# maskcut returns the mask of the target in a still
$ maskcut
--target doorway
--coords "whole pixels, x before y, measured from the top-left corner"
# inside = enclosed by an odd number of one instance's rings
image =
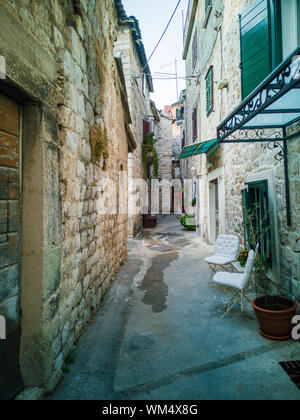
[[[21,108],[19,104],[0,92],[0,315],[4,317],[6,322],[6,340],[0,340],[0,400],[10,400],[21,391],[23,386],[20,371],[19,363],[21,322],[20,309],[20,246],[21,242],[20,227],[21,199]]]
[[[209,225],[210,241],[211,244],[215,244],[220,232],[220,216],[219,193],[219,179],[215,179],[209,182],[209,217],[210,221]]]

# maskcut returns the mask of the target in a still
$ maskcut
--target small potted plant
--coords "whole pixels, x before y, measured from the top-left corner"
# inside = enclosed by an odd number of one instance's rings
[[[196,227],[195,216],[184,215],[180,220],[180,222],[185,229],[189,231],[196,231]]]
[[[250,250],[248,249],[249,248],[245,249],[241,251],[240,252],[238,256],[238,260],[241,266],[244,267],[246,264]]]
[[[148,133],[144,136],[144,140],[142,146],[142,157],[143,163],[147,163],[149,165],[153,165],[154,172],[154,176],[157,178],[158,177],[159,167],[159,162],[157,150],[156,151],[155,145],[157,141],[154,137],[154,133]]]
[[[245,210],[246,216],[246,229],[248,242],[251,248],[256,249],[255,272],[255,283],[257,298],[252,301],[252,305],[260,326],[260,334],[265,338],[278,341],[288,340],[291,336],[292,328],[292,320],[296,312],[297,306],[296,302],[288,298],[272,294],[272,281],[269,274],[270,264],[270,255],[267,253],[263,254],[260,249],[260,245],[270,231],[269,216],[268,214],[259,221],[257,221],[257,209]]]

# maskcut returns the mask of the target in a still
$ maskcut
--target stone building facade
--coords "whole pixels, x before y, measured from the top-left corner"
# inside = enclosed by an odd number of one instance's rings
[[[172,126],[174,119],[170,114],[164,111],[159,111],[159,122],[154,125],[154,136],[158,142],[154,145],[157,151],[159,163],[158,174],[158,179],[163,179],[172,180],[172,150],[173,145]]]
[[[41,387],[48,393],[55,388],[61,378],[64,361],[99,305],[102,298],[126,256],[128,224],[127,215],[127,184],[128,150],[133,151],[134,144],[128,131],[131,121],[121,63],[114,59],[114,41],[117,37],[117,14],[114,0],[91,1],[81,0],[48,1],[2,0],[0,7],[0,55],[6,59],[6,79],[0,81],[0,127],[1,131],[0,148],[0,314],[6,318],[8,339],[0,342],[1,355],[0,399],[10,398],[24,387]],[[112,202],[115,197],[116,211],[104,212],[105,206]],[[124,195],[120,199],[119,184]]]
[[[198,206],[199,210],[199,233],[205,241],[214,244],[219,233],[238,234],[244,242],[243,193],[251,184],[263,182],[268,184],[267,196],[270,214],[272,266],[272,277],[281,292],[300,300],[300,263],[298,255],[294,252],[296,240],[299,235],[300,217],[300,145],[299,138],[288,140],[288,151],[292,226],[288,227],[287,218],[283,162],[276,161],[274,150],[268,150],[268,143],[225,144],[218,147],[210,153],[192,157],[186,160],[188,176],[196,181],[199,186]],[[194,76],[187,82],[186,103],[186,140],[187,145],[217,138],[217,128],[222,122],[242,101],[241,66],[241,46],[240,15],[244,16],[255,7],[264,7],[264,1],[246,0],[215,0],[211,2],[190,0],[186,24],[184,55],[186,62],[186,74]],[[212,74],[210,92],[207,81]],[[212,101],[212,109],[208,109],[208,101]],[[282,2],[283,8],[288,3]]]
[[[142,215],[137,200],[139,185],[136,181],[140,179],[147,180],[147,165],[142,158],[142,147],[144,136],[144,127],[146,122],[150,126],[151,115],[150,98],[150,92],[153,92],[153,85],[150,70],[148,66],[138,21],[133,17],[127,17],[123,9],[120,9],[118,15],[119,19],[118,36],[115,48],[115,55],[122,60],[130,109],[132,117],[132,123],[130,127],[134,140],[136,144],[136,148],[133,153],[129,153],[128,162],[129,198],[129,206],[128,229],[129,236],[135,237],[142,229]]]

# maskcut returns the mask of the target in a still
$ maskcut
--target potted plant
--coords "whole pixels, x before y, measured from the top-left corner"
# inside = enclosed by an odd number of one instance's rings
[[[184,215],[180,220],[181,225],[187,230],[190,231],[196,231],[196,227],[195,216]]]
[[[248,257],[248,255],[250,251],[249,249],[245,249],[241,251],[240,252],[238,256],[238,260],[241,266],[244,267],[246,264]]]
[[[144,163],[148,163],[149,165],[153,164],[154,174],[154,175],[157,179],[158,175],[159,169],[159,162],[157,150],[156,151],[155,145],[157,141],[154,137],[154,133],[148,133],[144,135],[144,140],[142,146],[142,159]]]
[[[260,326],[260,334],[265,338],[278,341],[288,340],[291,336],[292,328],[292,320],[296,312],[297,306],[296,302],[288,298],[272,294],[272,282],[269,275],[270,261],[270,251],[262,254],[261,245],[270,231],[269,216],[268,214],[259,219],[257,216],[257,207],[252,210],[245,210],[246,215],[245,219],[247,240],[250,248],[256,249],[255,270],[255,283],[257,298],[252,301],[252,305]]]

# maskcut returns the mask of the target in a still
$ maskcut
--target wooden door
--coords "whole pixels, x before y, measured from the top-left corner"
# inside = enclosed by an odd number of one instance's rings
[[[0,93],[0,315],[6,319],[6,340],[0,340],[0,400],[12,399],[16,394],[22,390],[22,383],[19,366],[20,332],[20,209],[21,201],[20,178],[20,120],[21,110],[19,104]]]

